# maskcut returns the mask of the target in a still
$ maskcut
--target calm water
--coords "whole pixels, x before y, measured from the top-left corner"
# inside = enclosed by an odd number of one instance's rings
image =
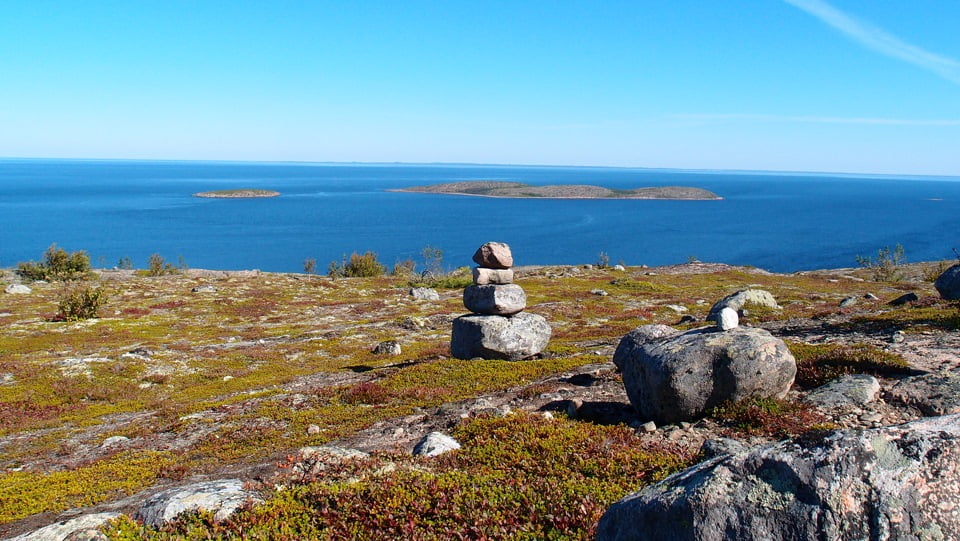
[[[131,258],[137,267],[145,267],[148,256],[157,252],[173,263],[181,257],[193,268],[302,271],[304,258],[316,258],[319,271],[344,254],[373,250],[387,266],[407,258],[419,259],[419,251],[428,244],[442,249],[447,267],[467,265],[475,248],[490,239],[511,244],[517,264],[571,264],[596,262],[600,251],[608,254],[612,263],[660,265],[684,262],[691,256],[701,260],[752,265],[774,271],[854,266],[856,255],[874,255],[879,247],[901,243],[910,261],[953,258],[952,247],[960,247],[960,178],[924,178],[688,172],[668,170],[492,166],[291,164],[108,161],[0,160],[0,267],[39,257],[53,241],[67,250],[87,250],[96,266],[114,266],[122,256]],[[685,184],[712,190],[725,198],[721,201],[667,201],[502,199],[387,192],[391,188],[442,182],[483,179],[520,181],[532,184],[594,184],[614,188]],[[269,199],[224,200],[192,198],[194,192],[247,187],[277,190],[284,195]]]

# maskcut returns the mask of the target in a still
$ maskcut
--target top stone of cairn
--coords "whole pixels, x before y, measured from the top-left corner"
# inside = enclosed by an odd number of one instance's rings
[[[482,245],[473,256],[472,260],[481,267],[493,269],[510,269],[513,265],[513,258],[510,248],[507,244],[498,242],[489,242]]]

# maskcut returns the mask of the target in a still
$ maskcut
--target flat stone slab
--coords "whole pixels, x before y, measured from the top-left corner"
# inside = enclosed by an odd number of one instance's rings
[[[499,284],[510,284],[513,282],[514,272],[512,269],[493,269],[481,267],[475,267],[472,272],[473,280],[475,285]]]
[[[953,372],[946,372],[942,373],[927,374],[905,378],[889,390],[890,399],[918,409],[925,415],[942,415],[960,413],[960,374]]]
[[[158,527],[185,512],[202,510],[214,512],[215,520],[221,521],[226,519],[248,500],[261,501],[255,492],[244,489],[242,480],[236,479],[226,479],[182,486],[161,492],[148,499],[137,513],[137,518],[154,527]]]
[[[494,315],[499,315],[503,316],[517,314],[526,308],[526,296],[524,290],[517,284],[495,285],[490,285],[476,285],[465,288],[463,295],[464,306],[470,311],[477,314]]]
[[[874,401],[877,397],[881,388],[878,380],[873,376],[866,374],[850,374],[839,378],[811,391],[805,401],[824,408],[831,408],[847,406],[862,406]]]
[[[451,342],[451,353],[455,358],[470,359],[478,357],[488,359],[520,360],[540,353],[548,345],[552,330],[546,319],[538,315],[525,312],[509,317],[504,316],[471,314],[456,318],[453,322]]]

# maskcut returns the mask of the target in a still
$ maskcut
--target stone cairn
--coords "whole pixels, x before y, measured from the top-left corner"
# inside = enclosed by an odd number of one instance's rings
[[[473,269],[473,285],[464,289],[463,300],[465,307],[473,313],[454,319],[451,342],[451,352],[454,357],[465,359],[473,358],[519,360],[538,354],[546,347],[553,330],[543,317],[525,312],[526,296],[523,288],[513,283],[513,258],[509,245],[497,242],[488,242],[480,247],[472,257],[478,266]]]

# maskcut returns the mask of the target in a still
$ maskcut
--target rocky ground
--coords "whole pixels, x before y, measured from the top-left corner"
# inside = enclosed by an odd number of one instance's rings
[[[910,375],[958,373],[960,366],[957,306],[938,299],[928,278],[938,269],[934,263],[909,266],[900,282],[874,282],[866,269],[844,269],[782,275],[715,264],[692,264],[658,268],[539,267],[518,269],[518,280],[528,292],[528,311],[544,315],[554,327],[554,339],[540,360],[507,363],[448,359],[450,321],[462,312],[459,289],[440,290],[440,301],[412,300],[403,278],[331,280],[320,276],[200,271],[150,278],[126,271],[101,273],[111,297],[100,319],[76,322],[55,321],[58,284],[31,285],[31,294],[0,294],[0,494],[9,496],[25,483],[46,484],[55,474],[94,470],[98,464],[144,469],[135,482],[106,488],[96,497],[71,496],[8,514],[0,525],[0,536],[16,535],[84,512],[130,511],[157,491],[187,482],[235,477],[269,483],[285,456],[306,445],[330,444],[362,450],[409,450],[426,432],[446,431],[473,414],[527,410],[597,423],[630,425],[652,444],[696,454],[705,441],[731,436],[750,446],[774,439],[769,434],[736,432],[716,418],[660,427],[646,425],[629,404],[618,372],[610,361],[621,336],[638,324],[665,323],[685,330],[708,324],[702,320],[715,300],[743,288],[758,288],[772,292],[782,309],[747,310],[741,324],[762,327],[793,344],[866,346],[907,360],[911,373],[879,375],[880,397],[867,403],[818,408],[825,422],[838,427],[877,427],[958,410],[954,400],[928,401],[897,384]],[[394,357],[370,353],[382,340],[398,340],[404,352]],[[62,486],[85,481],[68,477],[47,489],[74,493]],[[888,302],[912,292],[918,301],[894,307]],[[802,401],[811,391],[794,387],[788,399]],[[385,393],[383,398],[363,398],[370,390]]]

